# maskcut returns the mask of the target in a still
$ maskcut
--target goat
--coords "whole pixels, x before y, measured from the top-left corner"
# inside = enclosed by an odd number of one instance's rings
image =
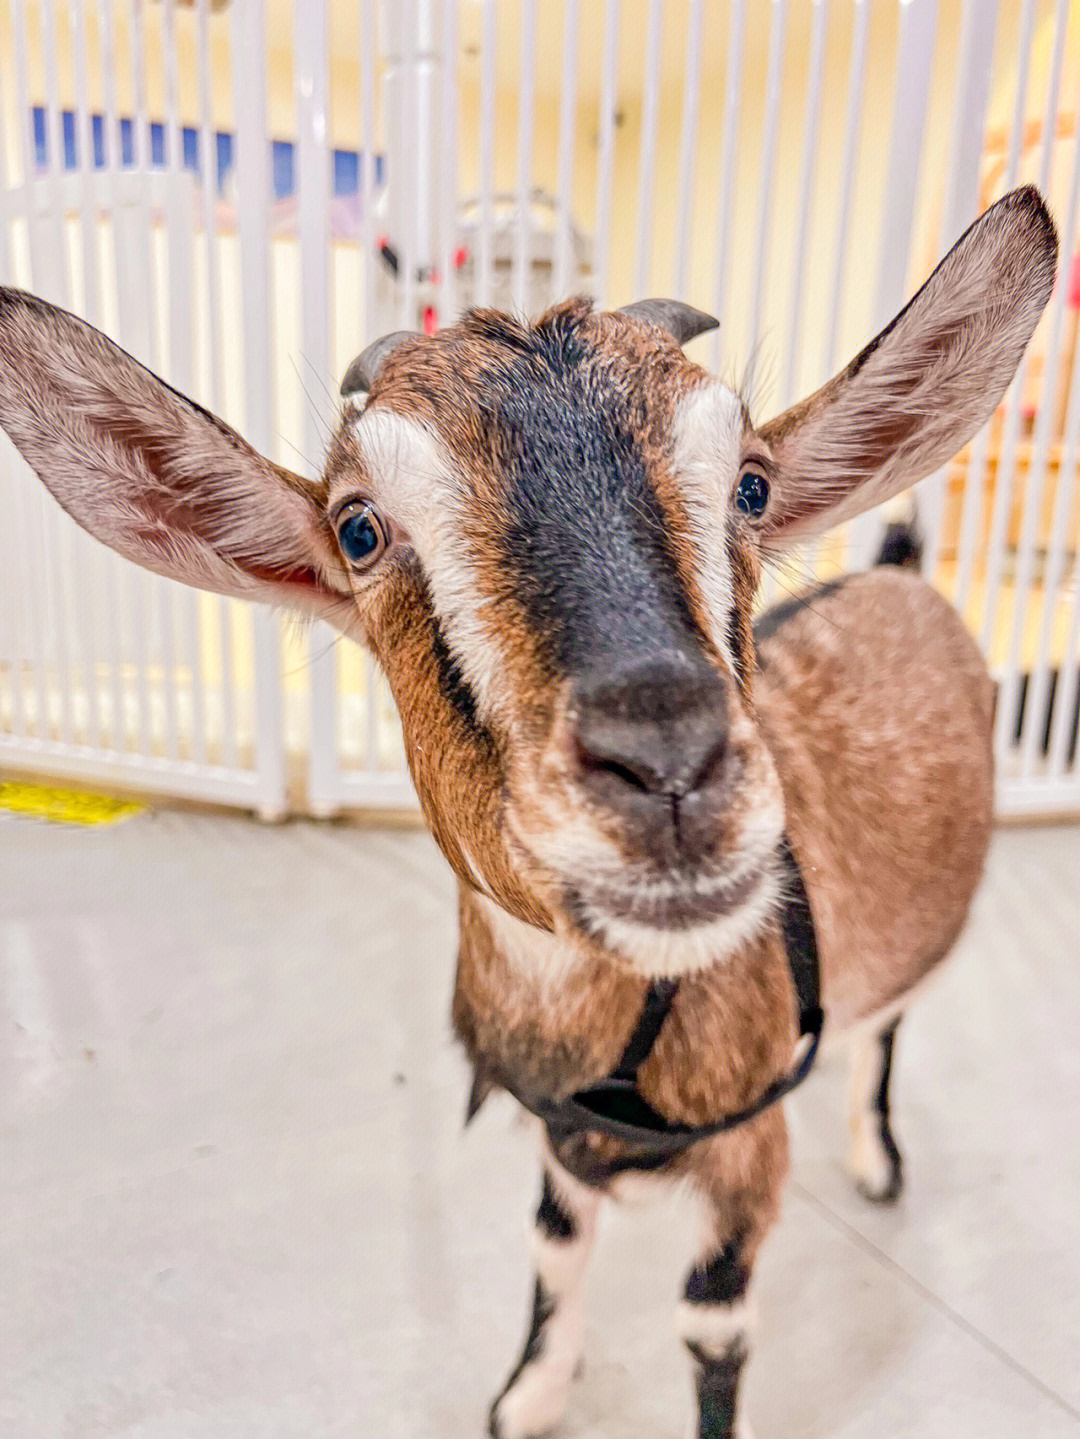
[[[951,606],[908,567],[880,568],[835,581],[754,621],[751,612],[763,560],[898,493],[945,462],[998,405],[1052,291],[1056,230],[1036,189],[1009,193],[966,232],[903,311],[820,391],[758,428],[741,399],[683,354],[682,341],[715,322],[673,302],[649,301],[609,314],[572,299],[531,324],[481,309],[431,337],[396,334],[363,352],[346,376],[344,413],[320,480],[301,479],[254,452],[234,430],[170,388],[85,323],[25,293],[0,291],[0,423],[64,508],[88,531],[141,566],[205,589],[283,604],[325,619],[375,652],[397,699],[414,783],[431,830],[459,880],[460,949],[452,1022],[476,1069],[472,1108],[499,1086],[537,1115],[544,1181],[535,1227],[535,1302],[525,1353],[490,1412],[491,1434],[512,1439],[546,1432],[561,1416],[582,1348],[582,1279],[600,1203],[636,1172],[687,1185],[700,1200],[702,1233],[679,1318],[695,1369],[701,1439],[729,1439],[736,1431],[738,1378],[748,1351],[748,1293],[756,1254],[777,1213],[789,1158],[780,1095],[806,1073],[821,1026],[854,1036],[850,1118],[854,1175],[870,1199],[894,1199],[903,1179],[887,1103],[894,1038],[911,991],[954,946],[980,878],[992,823],[992,679]]]

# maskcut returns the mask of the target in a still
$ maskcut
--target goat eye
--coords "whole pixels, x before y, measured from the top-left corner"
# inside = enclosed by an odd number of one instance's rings
[[[360,507],[349,511],[339,520],[337,530],[338,542],[344,556],[352,567],[359,570],[370,568],[387,548],[387,535],[383,523],[371,505],[365,504]]]
[[[769,493],[769,485],[765,478],[757,471],[746,471],[740,478],[735,494],[735,503],[738,510],[750,518],[759,518],[763,513],[768,503]]]

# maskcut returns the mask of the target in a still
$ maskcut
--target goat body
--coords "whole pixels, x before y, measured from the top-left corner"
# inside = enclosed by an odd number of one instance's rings
[[[291,476],[80,321],[31,296],[0,290],[0,422],[63,506],[90,532],[143,566],[208,590],[281,603],[324,618],[374,651],[394,691],[416,789],[432,831],[459,879],[461,945],[452,1020],[476,1067],[475,1103],[497,1085],[531,1103],[557,1101],[611,1073],[653,984],[677,977],[677,995],[636,1078],[640,1095],[668,1124],[701,1126],[748,1107],[792,1066],[799,1040],[796,994],[784,939],[785,837],[810,899],[829,1032],[856,1035],[850,1110],[855,1176],[871,1199],[896,1197],[901,1159],[889,1127],[888,1090],[897,1022],[912,991],[952,947],[976,889],[991,829],[993,684],[958,616],[919,576],[893,566],[835,581],[752,622],[762,561],[802,538],[887,499],[941,465],[993,412],[1049,297],[1057,257],[1053,225],[1036,191],[1006,195],[965,234],[902,313],[823,389],[759,428],[740,399],[681,352],[707,319],[674,302],[649,301],[609,315],[570,300],[532,325],[481,310],[433,337],[389,336],[350,366],[346,409],[321,480]],[[733,1131],[695,1143],[653,1170],[658,1181],[685,1180],[701,1202],[701,1239],[679,1321],[695,1366],[701,1439],[732,1439],[748,1338],[748,1293],[756,1253],[777,1213],[788,1161],[783,1111],[775,1104]],[[582,1280],[599,1205],[639,1163],[632,1146],[600,1129],[541,1139],[544,1181],[535,1231],[535,1304],[524,1355],[490,1413],[491,1433],[506,1439],[542,1434],[560,1418],[580,1356]]]

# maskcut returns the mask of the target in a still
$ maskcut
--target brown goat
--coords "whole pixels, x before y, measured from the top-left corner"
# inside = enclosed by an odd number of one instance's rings
[[[991,678],[955,612],[918,576],[897,567],[849,577],[751,622],[762,557],[881,502],[940,466],[991,415],[1049,298],[1055,270],[1055,228],[1034,189],[1009,194],[966,233],[903,312],[820,392],[757,429],[740,399],[685,356],[678,341],[701,326],[694,311],[657,301],[610,314],[572,300],[533,324],[479,311],[431,338],[393,336],[353,365],[346,410],[321,481],[285,473],[79,320],[20,292],[0,291],[0,423],[66,510],[109,546],[150,569],[206,589],[287,604],[323,617],[375,651],[398,701],[415,786],[433,832],[460,881],[461,948],[453,1020],[476,1068],[475,1102],[499,1085],[545,1118],[534,1315],[523,1358],[491,1411],[491,1432],[508,1439],[539,1434],[558,1421],[580,1356],[582,1277],[600,1202],[636,1170],[686,1182],[701,1200],[701,1244],[679,1317],[696,1371],[702,1437],[734,1435],[739,1374],[747,1352],[747,1293],[757,1249],[776,1216],[788,1163],[784,1114],[771,1100],[810,1062],[817,973],[829,1031],[855,1035],[851,1117],[855,1175],[870,1198],[894,1198],[902,1175],[886,1106],[893,1034],[910,992],[956,941],[980,876],[992,821]],[[621,1064],[629,1125],[583,1122],[574,1107]],[[694,1132],[746,1111],[743,1122],[723,1132]]]

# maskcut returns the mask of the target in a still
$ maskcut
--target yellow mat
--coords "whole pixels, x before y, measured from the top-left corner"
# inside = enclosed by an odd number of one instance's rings
[[[0,781],[0,810],[60,823],[89,825],[110,824],[142,811],[144,806],[102,795],[64,790],[57,788]]]

